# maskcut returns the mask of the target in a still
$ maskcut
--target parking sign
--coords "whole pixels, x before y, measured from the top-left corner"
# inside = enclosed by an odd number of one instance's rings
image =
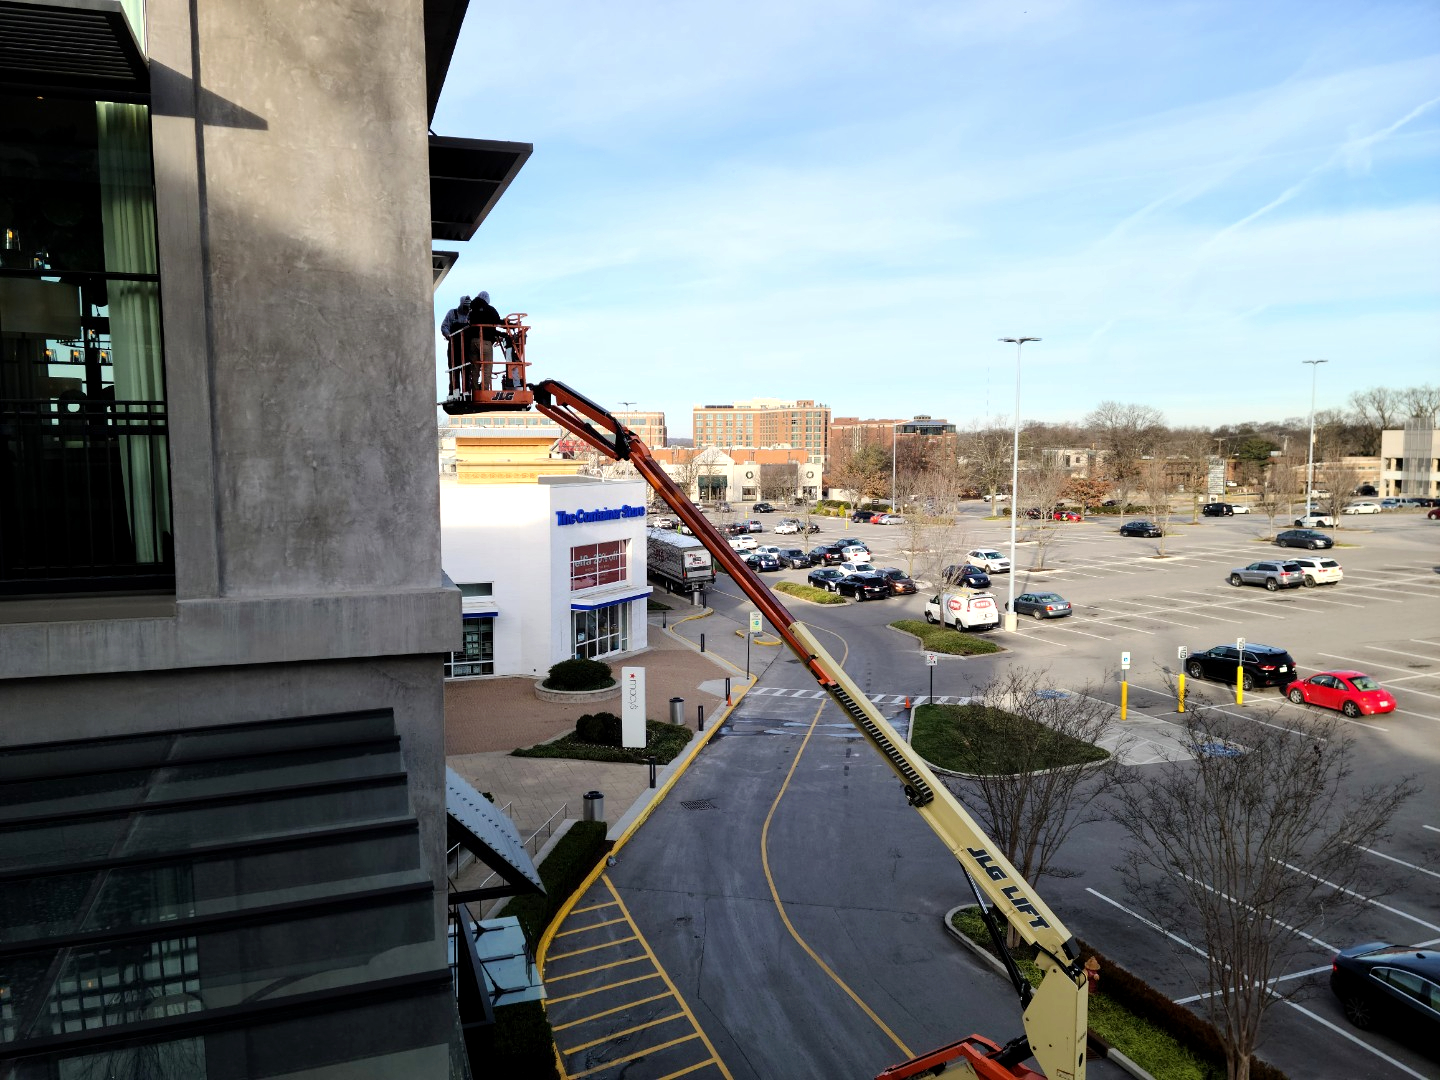
[[[760,612],[753,610],[750,614],[750,633],[757,634],[761,632],[762,628],[762,617]]]
[[[938,654],[931,652],[926,652],[925,657],[926,665],[932,667],[937,666],[938,660]]]
[[[1131,656],[1130,652],[1126,651],[1121,653],[1121,666],[1122,670],[1128,670],[1131,665]]]
[[[1177,655],[1179,660],[1183,661],[1187,659],[1189,654],[1187,646],[1182,645],[1178,647]]]

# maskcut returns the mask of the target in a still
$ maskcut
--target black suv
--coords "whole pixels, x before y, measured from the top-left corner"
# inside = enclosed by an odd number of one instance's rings
[[[780,551],[778,557],[782,565],[792,569],[808,568],[814,565],[814,560],[811,555],[799,548],[787,548]]]
[[[769,502],[757,502],[752,508],[755,513],[770,513],[774,512],[774,508]]]
[[[882,598],[891,595],[886,577],[877,573],[856,573],[843,578],[835,586],[840,595],[854,596],[857,601],[863,601]]]
[[[962,565],[947,565],[942,572],[942,582],[947,585],[954,585],[976,589],[985,589],[991,587],[991,580],[987,573],[979,567],[968,564]]]
[[[1233,509],[1230,504],[1222,502],[1205,503],[1201,509],[1202,516],[1233,516]]]
[[[1244,650],[1242,684],[1244,690],[1255,687],[1284,686],[1296,680],[1296,665],[1292,656],[1282,648],[1265,645],[1247,643]],[[1238,651],[1236,644],[1229,644],[1190,654],[1185,663],[1186,671],[1191,677],[1212,679],[1234,685],[1236,677]]]
[[[1334,538],[1323,532],[1313,529],[1302,529],[1283,530],[1277,534],[1274,541],[1277,546],[1286,547],[1298,547],[1312,549],[1324,549],[1334,547]]]
[[[817,565],[826,566],[837,565],[845,559],[840,547],[828,545],[820,545],[807,552]]]

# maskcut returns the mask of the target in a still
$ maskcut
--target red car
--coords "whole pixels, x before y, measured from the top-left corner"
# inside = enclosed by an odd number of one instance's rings
[[[1080,513],[1068,510],[1059,509],[1054,511],[1053,516],[1053,520],[1058,521],[1071,521],[1078,522],[1084,520]]]
[[[870,516],[868,523],[871,524],[881,524],[883,523],[881,519],[887,516],[887,512],[880,512]]]
[[[1438,507],[1430,510],[1427,514],[1427,519],[1440,520],[1440,507]]]
[[[1328,671],[1290,684],[1286,691],[1289,700],[1298,704],[1312,704],[1341,711],[1346,717],[1387,713],[1396,709],[1395,699],[1371,677],[1358,671]]]

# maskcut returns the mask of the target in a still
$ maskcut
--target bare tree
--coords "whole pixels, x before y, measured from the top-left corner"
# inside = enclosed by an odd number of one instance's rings
[[[1224,1042],[1229,1080],[1247,1080],[1265,1012],[1302,985],[1277,981],[1305,944],[1301,936],[1340,919],[1366,902],[1360,891],[1373,889],[1374,863],[1362,864],[1363,850],[1383,839],[1391,816],[1416,790],[1409,778],[1361,787],[1351,783],[1353,743],[1335,718],[1312,719],[1272,710],[1262,724],[1239,720],[1202,706],[1185,714],[1186,744],[1196,748],[1192,759],[1145,767],[1117,790],[1115,817],[1131,841],[1121,868],[1132,896],[1163,927],[1182,936],[1197,937],[1204,960],[1196,981],[1208,993],[1207,1006]]]
[[[1267,516],[1270,537],[1274,536],[1276,529],[1276,521],[1282,510],[1288,513],[1292,509],[1296,496],[1301,493],[1303,486],[1303,461],[1298,465],[1293,459],[1282,457],[1272,459],[1264,469],[1259,480],[1259,491],[1255,507]]]
[[[1161,531],[1156,553],[1161,557],[1166,557],[1166,546],[1173,514],[1172,495],[1174,484],[1168,467],[1170,463],[1162,459],[1152,458],[1141,462],[1138,477],[1149,514]]]
[[[1437,411],[1440,411],[1440,385],[1424,385],[1406,389],[1400,393],[1400,412],[1405,419],[1417,419],[1428,420],[1433,428]]]
[[[1041,513],[1026,530],[1026,536],[1035,543],[1035,553],[1031,569],[1044,569],[1046,553],[1055,536],[1057,525],[1054,515],[1056,504],[1070,479],[1063,469],[1050,465],[1044,465],[1023,472],[1020,479],[1020,494],[1011,496],[1023,500]]]
[[[793,462],[785,463],[762,463],[759,467],[759,492],[761,500],[772,501],[783,501],[787,504],[794,499],[798,490],[799,466]]]
[[[1097,802],[1122,776],[1115,747],[1107,751],[1098,745],[1111,732],[1114,709],[1092,692],[1055,692],[1048,670],[1015,666],[994,677],[970,704],[1012,714],[1029,722],[1016,729],[977,724],[966,729],[977,756],[995,763],[989,774],[947,779],[947,786],[977,814],[981,824],[1025,879],[1031,882],[1042,876],[1071,877],[1078,873],[1054,862],[1063,844],[1078,826],[1100,820],[1106,815]],[[1051,768],[1058,747],[1076,742],[1095,748],[1093,764]]]
[[[863,441],[859,446],[839,445],[833,449],[826,470],[827,485],[853,492],[857,503],[879,498],[889,492],[891,480],[891,453],[878,441]]]
[[[1139,477],[1141,459],[1154,453],[1165,432],[1162,413],[1151,406],[1104,401],[1085,417],[1085,424],[1095,432],[1103,455],[1103,472],[1119,489],[1122,504],[1126,501],[1131,487]]]
[[[968,474],[970,483],[992,497],[992,511],[994,501],[993,496],[1008,484],[1012,469],[1013,445],[1013,429],[997,417],[986,426],[978,427],[963,438],[961,448],[961,460]]]

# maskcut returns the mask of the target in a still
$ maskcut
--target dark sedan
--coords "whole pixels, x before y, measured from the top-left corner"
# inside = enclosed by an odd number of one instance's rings
[[[885,578],[891,595],[903,595],[916,593],[917,587],[913,579],[898,568],[880,568],[875,572]]]
[[[841,595],[852,596],[858,601],[862,601],[884,598],[890,595],[889,585],[885,577],[877,573],[856,573],[842,578],[837,584],[837,590]]]
[[[1121,536],[1152,538],[1163,537],[1163,531],[1157,524],[1146,520],[1128,522],[1120,527],[1119,532]]]
[[[838,591],[838,583],[846,576],[839,570],[827,567],[811,571],[807,576],[807,582],[810,586],[834,592]]]
[[[1389,1027],[1404,1036],[1410,1036],[1417,1045],[1434,1047],[1440,1040],[1440,951],[1375,942],[1340,950],[1332,962],[1330,987],[1341,1003],[1346,1018],[1358,1028]]]
[[[1065,617],[1072,614],[1072,607],[1069,601],[1052,592],[1023,593],[1015,599],[1014,609],[1017,614],[1027,614],[1037,619]]]
[[[1282,648],[1265,645],[1247,643],[1244,650],[1242,683],[1244,690],[1258,686],[1285,686],[1294,681],[1296,665],[1292,656]],[[1186,671],[1191,677],[1211,679],[1233,685],[1236,680],[1239,652],[1235,644],[1217,646],[1208,650],[1191,653],[1186,661]]]
[[[780,551],[778,558],[785,567],[793,569],[801,569],[808,568],[814,565],[814,559],[806,552],[797,548],[787,548]]]
[[[775,555],[769,552],[756,552],[745,557],[745,561],[750,568],[758,572],[768,572],[781,570],[782,565],[780,559]]]
[[[748,535],[749,531],[748,525],[743,522],[734,522],[724,526],[724,533],[731,536]]]
[[[1277,533],[1274,543],[1278,546],[1307,548],[1312,550],[1330,548],[1334,546],[1334,538],[1323,532],[1313,529],[1302,528],[1286,530]]]
[[[944,584],[975,589],[986,589],[991,587],[991,580],[987,573],[979,567],[970,564],[946,566],[942,572],[942,580]]]
[[[820,545],[811,549],[808,553],[817,565],[836,565],[844,560],[843,552],[838,546],[826,545]]]

